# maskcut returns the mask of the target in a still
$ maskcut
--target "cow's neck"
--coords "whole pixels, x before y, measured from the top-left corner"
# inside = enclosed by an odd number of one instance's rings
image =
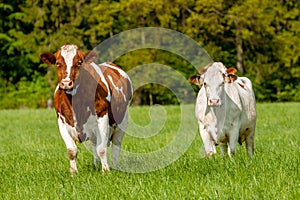
[[[222,103],[221,105],[216,107],[210,107],[212,115],[215,127],[217,131],[216,134],[218,141],[222,136],[223,138],[223,133],[222,131],[224,124],[226,116],[226,100],[225,98],[221,98],[223,102]]]
[[[80,84],[78,82],[73,88],[72,90],[68,90],[67,89],[66,94],[68,94],[72,96],[76,95],[78,89]]]

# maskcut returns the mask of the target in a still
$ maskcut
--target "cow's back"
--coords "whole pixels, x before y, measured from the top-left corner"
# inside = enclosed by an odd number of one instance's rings
[[[236,80],[235,85],[236,89],[237,88],[243,107],[243,112],[246,114],[247,118],[248,121],[251,122],[256,119],[256,109],[255,96],[253,90],[251,81],[248,78],[244,77],[240,77]]]
[[[234,83],[230,84],[230,88],[231,88],[230,92],[235,91],[234,93],[230,93],[229,95],[231,100],[230,99],[231,104],[232,104],[236,105],[234,106],[231,105],[231,109],[232,110],[227,110],[226,113],[233,113],[234,111],[237,116],[238,114],[238,118],[232,119],[226,114],[227,115],[226,119],[227,127],[230,127],[230,123],[240,123],[239,134],[239,143],[242,144],[242,143],[246,138],[248,134],[253,133],[254,135],[254,132],[256,124],[256,109],[254,93],[252,87],[251,81],[248,78],[244,77],[239,77]],[[232,109],[234,107],[239,108],[237,109]]]
[[[109,86],[110,90],[111,97],[111,101],[109,106],[109,110],[110,124],[115,124],[113,123],[121,124],[125,115],[127,111],[128,106],[132,97],[132,87],[131,82],[128,76],[121,68],[117,66],[112,63],[107,62],[99,65],[100,68],[103,73],[106,80]]]

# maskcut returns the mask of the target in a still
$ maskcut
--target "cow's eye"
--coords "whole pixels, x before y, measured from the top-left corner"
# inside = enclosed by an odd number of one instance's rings
[[[207,87],[207,83],[205,81],[203,84],[205,88]]]
[[[56,67],[59,68],[61,67],[61,64],[60,63],[56,63]]]

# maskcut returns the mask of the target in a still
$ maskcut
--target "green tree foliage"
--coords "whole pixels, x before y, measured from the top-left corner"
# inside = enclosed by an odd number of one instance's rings
[[[189,36],[202,45],[215,61],[222,61],[227,67],[237,67],[239,75],[247,76],[252,80],[257,99],[261,101],[300,101],[300,8],[299,0],[281,0],[242,0],[233,1],[221,0],[153,0],[149,1],[139,0],[104,0],[100,1],[92,0],[69,1],[61,0],[18,0],[14,1],[2,0],[0,4],[1,17],[0,22],[0,51],[1,55],[0,64],[0,108],[45,107],[47,99],[51,98],[56,85],[55,74],[55,69],[47,66],[40,61],[39,54],[45,51],[53,52],[62,45],[68,43],[76,44],[85,51],[90,50],[106,39],[125,30],[141,27],[163,27],[178,31]],[[171,66],[187,78],[197,72],[189,63],[177,55],[157,49],[144,49],[134,51],[120,57],[114,61],[127,71],[139,65],[151,63],[157,63]],[[135,104],[151,104],[160,103],[165,104],[178,103],[175,96],[166,87],[149,83],[135,92]],[[196,66],[200,68],[204,66]]]

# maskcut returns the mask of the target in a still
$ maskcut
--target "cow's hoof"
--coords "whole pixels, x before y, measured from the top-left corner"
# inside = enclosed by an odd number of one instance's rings
[[[213,156],[214,152],[210,151],[208,152],[206,152],[206,157],[211,158]]]
[[[107,172],[110,172],[110,168],[109,168],[108,164],[103,164],[102,167],[102,172],[103,174]]]
[[[70,168],[70,174],[72,177],[78,173],[77,169]]]

